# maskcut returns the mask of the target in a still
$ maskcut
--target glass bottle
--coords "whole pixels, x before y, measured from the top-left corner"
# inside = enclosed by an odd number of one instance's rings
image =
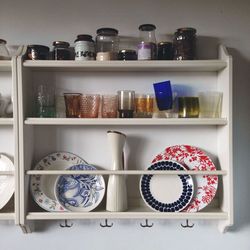
[[[6,45],[7,42],[5,40],[1,39],[0,40],[0,60],[6,60],[10,59],[10,56],[8,51]]]
[[[60,41],[54,41],[53,44],[54,48],[53,51],[52,55],[53,53],[53,59],[56,60],[70,60],[71,58],[70,47],[69,49],[70,45],[68,42]]]
[[[157,50],[155,32],[156,26],[152,24],[144,24],[139,26],[140,34],[140,42],[138,45],[138,60],[155,60],[157,56]]]

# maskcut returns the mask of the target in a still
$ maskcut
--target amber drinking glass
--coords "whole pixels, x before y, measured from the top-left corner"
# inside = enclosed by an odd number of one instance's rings
[[[98,117],[98,113],[100,104],[100,95],[96,94],[82,94],[80,98],[80,117],[83,118],[96,118]]]
[[[102,98],[102,118],[117,118],[117,116],[118,100],[117,95],[103,95]]]
[[[66,108],[66,117],[69,118],[79,118],[80,116],[80,106],[81,94],[79,93],[64,93],[65,104]]]
[[[154,100],[153,95],[147,94],[143,94],[139,95],[136,95],[135,102],[136,110],[135,117],[140,118],[152,118],[153,110],[153,102]]]

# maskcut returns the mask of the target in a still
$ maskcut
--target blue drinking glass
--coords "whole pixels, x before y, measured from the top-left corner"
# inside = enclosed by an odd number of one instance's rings
[[[172,109],[172,105],[173,101],[172,93],[171,82],[169,81],[165,81],[163,82],[155,83],[153,84],[155,93],[156,100],[159,111]]]

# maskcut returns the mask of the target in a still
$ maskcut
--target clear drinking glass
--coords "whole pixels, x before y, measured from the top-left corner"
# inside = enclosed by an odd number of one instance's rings
[[[79,118],[80,116],[80,100],[81,94],[79,93],[64,93],[65,104],[66,108],[66,117],[69,118]]]
[[[122,90],[117,92],[118,94],[118,106],[119,118],[133,118],[135,107],[135,91],[129,90]]]
[[[48,84],[42,84],[37,87],[36,102],[36,116],[39,117],[55,117],[55,91],[53,86]]]
[[[80,98],[80,117],[83,118],[96,118],[98,117],[98,113],[100,104],[100,95],[98,94],[82,94]]]
[[[221,117],[222,107],[223,93],[221,92],[212,91],[209,91],[205,92],[200,92],[199,94],[200,112],[200,117],[203,118],[219,118]]]
[[[66,108],[65,103],[64,96],[56,96],[56,117],[59,118],[65,118],[66,116]]]
[[[118,102],[117,95],[103,95],[102,98],[102,118],[117,118],[117,114]]]

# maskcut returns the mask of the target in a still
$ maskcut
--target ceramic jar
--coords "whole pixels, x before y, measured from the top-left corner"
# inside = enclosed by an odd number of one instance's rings
[[[82,61],[96,60],[95,59],[96,55],[95,50],[95,45],[91,35],[83,34],[79,35],[78,35],[76,40],[75,41],[75,60]]]

